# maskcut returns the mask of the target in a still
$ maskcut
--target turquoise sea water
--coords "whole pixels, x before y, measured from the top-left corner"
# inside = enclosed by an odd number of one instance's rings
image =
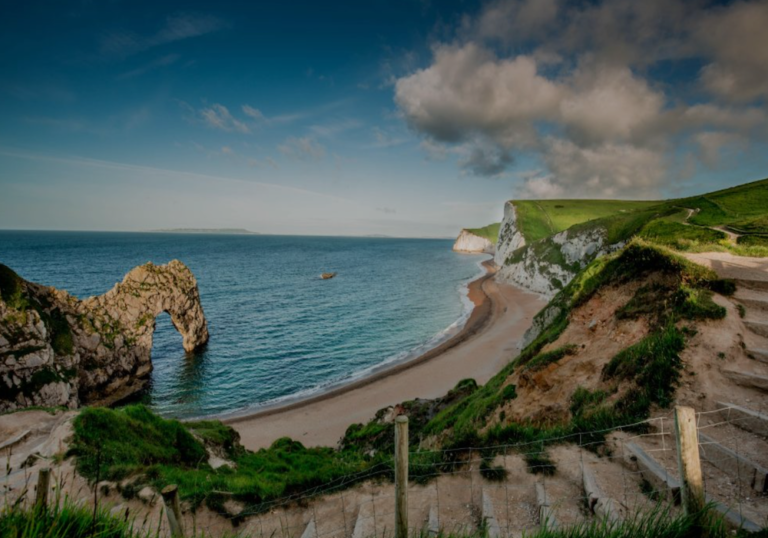
[[[166,314],[158,318],[152,354],[154,369],[145,400],[166,416],[191,417],[242,411],[308,394],[365,375],[381,365],[415,356],[459,329],[469,312],[465,284],[481,273],[479,262],[486,257],[455,254],[450,240],[233,235],[0,231],[0,260],[26,279],[66,290],[80,298],[105,293],[133,267],[149,261],[160,264],[177,258],[187,264],[196,276],[212,339],[203,351],[185,356],[180,339]],[[320,272],[337,271],[337,278],[321,281]]]

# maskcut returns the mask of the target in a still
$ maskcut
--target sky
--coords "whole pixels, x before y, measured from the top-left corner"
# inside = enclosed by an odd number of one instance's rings
[[[481,226],[501,219],[504,201],[516,198],[611,198],[652,199],[692,195],[768,177],[768,0],[731,2],[667,0],[492,0],[487,2],[419,0],[236,2],[121,1],[1,2],[0,39],[0,229],[144,231],[165,228],[244,228],[262,233],[423,237],[454,237],[462,227]]]

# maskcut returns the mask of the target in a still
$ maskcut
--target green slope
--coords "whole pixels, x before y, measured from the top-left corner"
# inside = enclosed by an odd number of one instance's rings
[[[617,214],[651,207],[660,204],[660,201],[595,200],[522,200],[513,202],[518,212],[518,226],[527,242],[532,242],[562,231],[580,223]]]
[[[481,228],[468,228],[465,230],[477,236],[485,238],[495,245],[497,243],[500,225],[500,223],[493,223]]]
[[[678,205],[700,210],[688,220],[694,224],[706,226],[732,226],[736,229],[751,233],[768,233],[768,179],[754,182],[692,198],[678,200]]]

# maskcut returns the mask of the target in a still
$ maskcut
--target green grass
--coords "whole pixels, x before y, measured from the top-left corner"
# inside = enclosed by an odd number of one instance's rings
[[[218,510],[226,499],[215,492],[231,492],[234,499],[243,502],[254,511],[267,509],[269,501],[322,486],[331,487],[338,478],[368,471],[380,461],[351,450],[340,451],[330,448],[306,448],[301,443],[286,438],[278,439],[271,447],[252,453],[239,446],[237,432],[219,422],[207,421],[185,424],[159,417],[142,405],[133,405],[119,409],[85,408],[74,421],[74,437],[69,454],[76,456],[77,470],[86,478],[118,481],[130,478],[122,493],[129,498],[145,484],[159,490],[167,484],[177,484],[182,498],[196,506],[202,503]],[[218,446],[235,465],[235,470],[226,465],[215,470],[208,465],[205,444]],[[383,465],[380,473],[388,476],[390,468]]]
[[[768,235],[764,236],[754,235],[743,235],[738,238],[737,242],[739,246],[746,247],[768,247]]]
[[[94,509],[65,500],[57,503],[47,509],[27,509],[11,506],[0,509],[0,535],[4,538],[150,538],[155,533],[141,532],[134,529],[133,522],[111,516],[107,507],[101,507],[94,513]]]
[[[679,205],[701,210],[690,219],[690,223],[707,226],[733,225],[752,226],[756,232],[761,225],[765,225],[765,217],[768,206],[768,178],[760,181],[753,182],[692,198],[678,200]]]
[[[699,245],[719,244],[723,241],[727,241],[726,233],[708,228],[659,220],[655,220],[643,227],[638,236],[648,241],[680,251],[696,250]]]
[[[764,214],[753,218],[736,221],[729,224],[728,227],[738,233],[759,234],[768,234],[768,215]]]
[[[547,237],[581,223],[618,214],[659,205],[659,201],[596,200],[541,200],[535,201],[523,200],[513,201],[518,213],[518,226],[528,243]]]
[[[488,239],[494,246],[497,242],[499,233],[500,223],[493,223],[481,228],[474,228],[466,229],[466,231],[483,238]]]

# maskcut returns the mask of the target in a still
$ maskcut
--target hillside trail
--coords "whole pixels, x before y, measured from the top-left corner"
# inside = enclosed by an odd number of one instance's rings
[[[689,222],[689,219],[700,211],[698,208],[694,209],[688,208],[684,208],[689,212],[683,222],[683,224],[691,226],[698,226],[715,230],[724,233],[732,244],[737,244],[740,234],[735,233],[724,226],[702,226],[693,224]]]

